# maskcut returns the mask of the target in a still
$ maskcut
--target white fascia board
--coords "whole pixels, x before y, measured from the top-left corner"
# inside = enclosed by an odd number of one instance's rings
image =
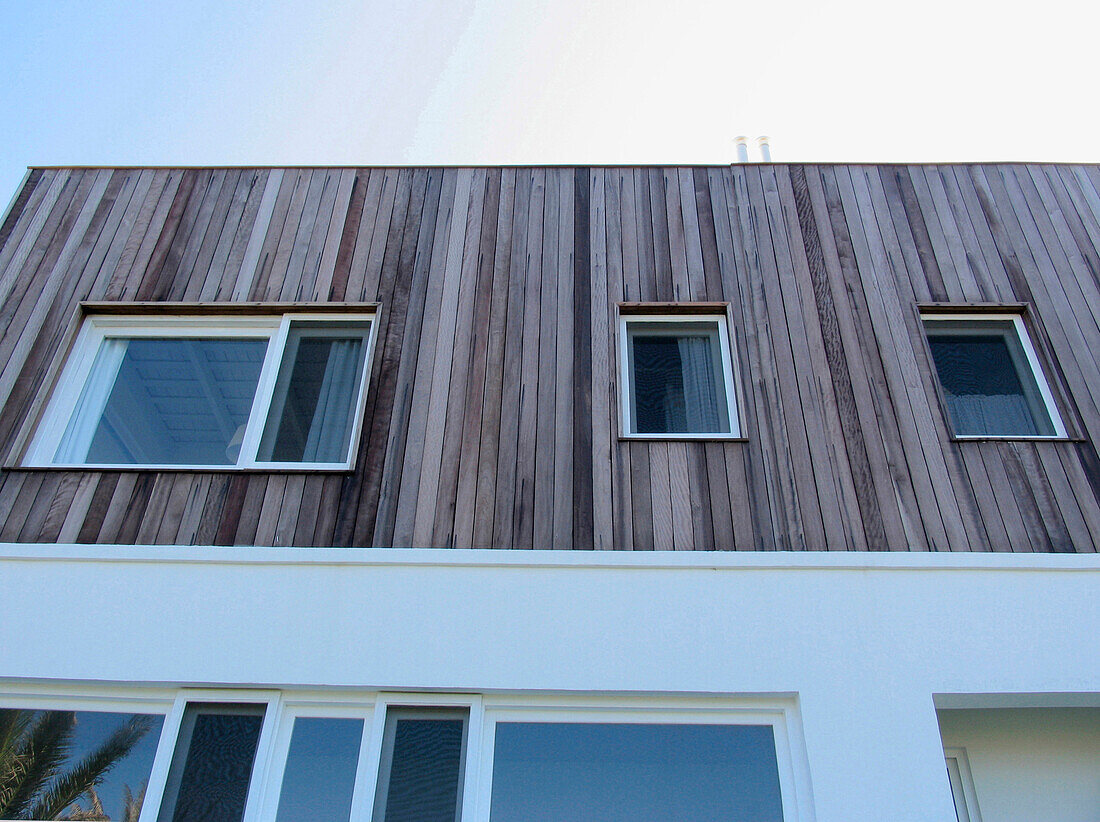
[[[0,561],[63,561],[68,562],[265,565],[310,565],[486,567],[519,567],[716,570],[923,570],[1065,571],[1100,572],[1100,553],[1055,553],[918,552],[742,551],[650,552],[511,549],[361,548],[321,548],[246,546],[112,545],[0,543]]]

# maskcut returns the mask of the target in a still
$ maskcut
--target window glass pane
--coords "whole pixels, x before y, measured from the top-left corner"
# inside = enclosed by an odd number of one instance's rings
[[[388,725],[375,819],[384,822],[456,822],[459,803],[465,719],[441,719],[410,716],[397,718]]]
[[[184,716],[159,816],[160,822],[239,822],[243,817],[257,745],[263,721],[263,706],[249,705],[216,705],[195,703],[188,706]]]
[[[260,461],[291,462],[344,462],[347,457],[365,355],[368,324],[329,325],[318,327],[303,324],[288,335],[286,351],[260,450]]]
[[[217,465],[234,464],[253,401],[267,345],[263,339],[109,338],[102,343],[88,380],[55,456],[58,463],[116,464]]]
[[[0,784],[0,819],[106,819],[137,822],[163,722],[163,716],[106,712],[0,709]]]
[[[932,323],[928,325],[930,347],[955,433],[962,435],[1024,436],[1033,435],[1053,435],[1055,431],[1019,342],[1012,323],[976,322],[972,323]]]
[[[282,783],[276,822],[346,822],[350,815],[355,777],[364,724],[363,719],[315,718],[300,717],[295,720]]]
[[[694,329],[690,324],[630,323],[634,409],[634,433],[676,434],[681,433],[730,433],[720,346],[716,329],[708,330],[698,323]]]
[[[496,724],[490,819],[494,822],[766,822],[783,819],[773,729],[769,726],[732,725],[661,725],[581,723],[508,723]]]

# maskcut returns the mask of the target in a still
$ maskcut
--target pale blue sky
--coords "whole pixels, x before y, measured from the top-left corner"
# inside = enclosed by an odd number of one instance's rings
[[[8,202],[28,165],[111,164],[298,164],[723,163],[733,160],[735,135],[770,134],[776,160],[1100,160],[1094,37],[1100,18],[1096,4],[930,0],[918,5],[865,0],[780,0],[754,3],[497,0],[236,3],[207,0],[185,3],[0,0],[0,112],[0,201]]]

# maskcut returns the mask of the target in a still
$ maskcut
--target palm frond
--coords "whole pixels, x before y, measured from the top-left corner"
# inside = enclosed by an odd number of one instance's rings
[[[44,711],[37,716],[23,734],[11,758],[11,778],[6,787],[6,800],[0,808],[0,815],[9,818],[25,817],[25,812],[45,785],[55,776],[60,765],[68,755],[75,722],[75,713],[68,711]]]
[[[110,822],[110,817],[106,814],[99,796],[94,787],[90,787],[86,790],[90,807],[86,808],[77,803],[67,809],[66,814],[57,818],[65,822]]]
[[[118,728],[99,746],[61,776],[43,792],[33,808],[30,819],[51,819],[56,817],[90,788],[98,784],[106,773],[119,761],[124,758],[151,727],[151,719],[146,716],[135,716]]]
[[[34,715],[33,711],[21,709],[1,709],[0,714],[0,817],[6,816],[6,809],[26,770],[26,763],[18,757],[20,743],[30,725]]]
[[[147,782],[144,782],[136,794],[132,793],[128,785],[123,785],[123,812],[121,822],[138,822],[147,787]]]
[[[8,761],[8,757],[14,754],[15,750],[30,724],[35,712],[23,709],[0,709],[0,766]]]

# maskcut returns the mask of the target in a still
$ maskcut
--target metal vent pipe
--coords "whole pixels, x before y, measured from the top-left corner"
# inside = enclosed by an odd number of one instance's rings
[[[768,163],[772,162],[769,139],[767,136],[759,136],[755,139],[761,156],[762,162]]]

